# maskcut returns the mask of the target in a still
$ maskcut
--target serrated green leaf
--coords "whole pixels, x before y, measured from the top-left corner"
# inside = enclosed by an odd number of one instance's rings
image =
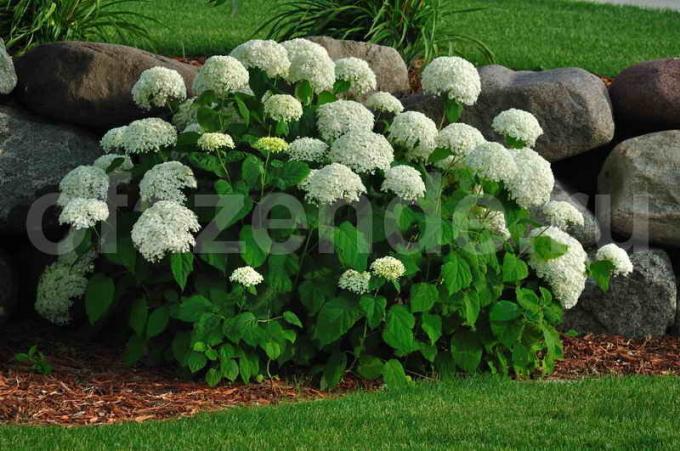
[[[322,390],[327,390],[333,388],[341,381],[345,371],[347,363],[347,355],[343,352],[337,352],[332,354],[324,367],[320,385]]]
[[[422,315],[421,322],[421,327],[426,334],[430,340],[430,343],[434,345],[441,336],[442,334],[442,320],[440,316],[426,313]]]
[[[147,338],[151,338],[156,336],[162,333],[166,328],[168,324],[170,313],[168,306],[161,306],[152,311],[148,318],[146,330],[146,334]]]
[[[609,289],[611,277],[615,268],[614,264],[607,260],[603,260],[599,261],[595,261],[589,265],[588,270],[590,277],[595,281],[598,286],[603,292],[607,292]]]
[[[148,314],[148,306],[146,298],[147,297],[141,296],[135,300],[131,307],[128,324],[136,334],[142,336],[144,335]]]
[[[391,389],[403,388],[409,386],[409,380],[406,375],[402,365],[397,359],[391,359],[384,364],[383,369],[383,378],[386,388]]]
[[[441,271],[441,275],[444,283],[450,295],[452,295],[460,291],[465,288],[469,287],[473,280],[469,263],[457,254],[452,254],[448,262],[443,265]]]
[[[364,295],[359,299],[359,304],[366,317],[368,326],[372,329],[376,329],[383,320],[385,316],[385,310],[387,303],[386,297],[378,296]]]
[[[374,356],[364,355],[359,358],[357,369],[358,374],[362,377],[366,379],[373,380],[379,378],[383,373],[383,369],[384,365],[383,361],[379,358]]]
[[[264,175],[264,167],[262,161],[257,157],[253,155],[248,155],[243,161],[241,167],[241,176],[244,181],[251,189],[260,187],[262,183],[262,178]]]
[[[410,294],[410,304],[412,312],[427,312],[432,308],[439,298],[439,293],[436,286],[428,283],[417,283],[412,286]]]
[[[208,385],[208,386],[213,387],[217,386],[220,382],[222,378],[222,376],[221,372],[214,368],[210,368],[206,373],[205,376],[205,380]]]
[[[413,329],[415,325],[415,319],[412,313],[403,305],[393,305],[387,314],[386,325],[382,335],[384,341],[390,346],[400,353],[405,354],[414,350],[415,346],[415,341],[413,333]]]
[[[359,271],[365,271],[367,267],[369,245],[363,233],[355,228],[350,222],[345,221],[340,226],[335,229],[334,238],[334,246],[338,254],[338,259],[345,268],[353,269]]]
[[[240,236],[240,240],[242,243],[241,256],[246,263],[247,264],[255,268],[262,266],[265,262],[270,251],[272,243],[266,230],[254,229],[251,225],[246,225],[241,229]]]
[[[344,336],[362,315],[362,313],[356,302],[346,298],[335,298],[325,303],[319,312],[315,329],[314,338],[318,340],[321,346],[325,346]]]
[[[173,253],[170,257],[170,263],[171,271],[176,282],[183,291],[186,286],[189,275],[193,272],[194,264],[194,257],[192,253],[186,252],[188,253]]]
[[[298,327],[303,327],[303,325],[298,316],[294,313],[290,311],[285,311],[283,314],[283,319],[290,324],[291,324]]]
[[[187,358],[187,365],[189,369],[192,373],[196,373],[205,367],[208,361],[204,354],[195,351],[191,351]]]
[[[545,235],[540,235],[534,238],[533,245],[534,250],[543,260],[550,260],[558,258],[567,253],[569,246],[558,242],[550,237]]]
[[[113,302],[115,293],[115,286],[113,280],[107,276],[97,273],[89,279],[85,294],[85,302],[86,312],[90,324],[93,324],[101,318],[109,309]]]
[[[510,283],[518,282],[527,278],[529,274],[529,272],[527,264],[514,254],[510,253],[506,253],[504,257],[502,269],[503,278],[503,282]]]
[[[493,321],[511,321],[517,318],[522,315],[520,307],[516,304],[512,302],[503,300],[493,305],[490,311],[490,319]]]

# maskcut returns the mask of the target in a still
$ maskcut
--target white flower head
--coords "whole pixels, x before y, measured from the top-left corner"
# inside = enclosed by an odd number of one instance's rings
[[[188,99],[180,104],[178,108],[176,113],[172,116],[172,124],[179,130],[183,130],[189,125],[193,123],[197,123],[197,108],[194,107],[194,105],[196,98],[194,97]]]
[[[290,63],[289,73],[286,79],[291,83],[296,83],[305,80],[309,81],[315,93],[332,90],[335,80],[335,65],[325,48],[320,45],[305,39],[298,38],[280,43],[287,50]]]
[[[424,196],[426,191],[426,187],[419,172],[415,169],[409,166],[403,165],[391,167],[386,173],[381,187],[381,191],[386,192],[392,192],[405,201],[410,202],[414,202]]]
[[[109,131],[104,134],[100,141],[100,147],[107,153],[111,152],[115,152],[123,149],[123,140],[124,136],[127,126],[123,126],[110,129]]]
[[[611,243],[599,248],[594,259],[597,261],[608,261],[612,263],[614,267],[613,274],[618,275],[627,276],[633,272],[634,267],[627,252],[615,244]]]
[[[338,163],[332,163],[324,167],[311,173],[300,187],[306,191],[306,200],[311,203],[318,205],[330,205],[338,201],[342,200],[346,202],[356,202],[362,194],[366,193],[366,188],[359,176],[346,166]]]
[[[439,131],[436,140],[436,148],[445,148],[453,154],[435,163],[436,166],[442,169],[448,169],[453,163],[464,159],[473,150],[479,145],[487,141],[480,131],[473,127],[462,123],[452,123]]]
[[[396,281],[405,274],[405,267],[401,261],[391,256],[386,256],[375,260],[370,266],[371,271],[375,275],[390,281]]]
[[[369,292],[369,284],[371,276],[370,272],[359,272],[350,268],[344,272],[340,277],[338,283],[338,287],[356,294],[362,295]]]
[[[135,103],[141,108],[148,111],[154,108],[162,108],[168,106],[170,102],[177,101],[184,101],[187,96],[186,86],[183,78],[177,71],[163,67],[159,66],[144,70],[132,89],[132,96]]]
[[[395,118],[389,130],[389,139],[393,144],[402,146],[407,149],[407,153],[406,157],[411,161],[426,161],[434,150],[436,146],[436,139],[438,132],[436,124],[429,118],[420,112],[409,111],[398,114]]]
[[[57,203],[60,207],[65,207],[70,200],[76,198],[81,198],[102,200],[106,200],[109,187],[109,178],[104,170],[95,166],[84,166],[79,166],[72,170],[64,176],[59,185],[60,193]]]
[[[518,175],[518,168],[512,153],[503,146],[497,143],[489,142],[484,142],[472,150],[466,157],[466,164],[479,176],[495,182],[503,182],[507,183]],[[516,177],[521,179],[521,176]]]
[[[64,255],[47,267],[39,279],[36,296],[35,309],[39,315],[56,325],[67,325],[71,320],[70,309],[74,301],[83,297],[88,284],[87,276],[95,269],[93,263],[95,256],[94,252],[84,254],[78,258],[73,254]]]
[[[566,231],[571,226],[584,226],[584,217],[581,211],[569,202],[563,201],[550,201],[542,207],[542,213],[551,225],[552,225]]]
[[[485,224],[488,228],[490,230],[501,237],[505,240],[511,239],[511,234],[508,228],[504,213],[502,211],[494,210],[487,210],[484,215],[484,220]]]
[[[276,121],[290,123],[298,120],[302,117],[303,109],[302,105],[298,99],[290,95],[284,94],[277,94],[269,96],[263,103],[265,115]]]
[[[349,94],[356,97],[361,96],[375,90],[377,86],[377,82],[375,74],[366,61],[355,57],[348,57],[339,59],[335,61],[335,74],[336,80],[342,80],[350,83]]]
[[[182,131],[182,133],[194,133],[203,134],[204,132],[201,126],[197,123],[189,123]]]
[[[249,74],[247,70],[239,60],[230,56],[212,56],[206,60],[205,64],[201,68],[195,78],[193,84],[193,91],[197,96],[207,91],[212,91],[219,97],[225,97],[229,94],[247,89],[249,86]]]
[[[253,287],[263,282],[263,276],[253,268],[250,266],[246,266],[244,267],[240,267],[234,270],[230,276],[229,279],[231,282],[240,284],[248,288]]]
[[[506,186],[512,198],[523,208],[533,208],[540,207],[549,201],[554,187],[555,181],[550,163],[537,153],[531,149],[526,148],[524,149],[510,151],[518,169],[516,173],[506,182]]]
[[[391,145],[383,135],[366,130],[353,130],[341,136],[332,143],[328,157],[333,162],[340,163],[350,168],[358,174],[373,173],[377,170],[385,171],[389,169],[391,164],[394,159],[394,153]]]
[[[100,168],[106,172],[107,172],[113,163],[115,162],[119,165],[110,173],[112,174],[122,174],[127,172],[131,170],[134,166],[131,158],[127,155],[112,153],[101,156],[94,161],[93,166]],[[118,162],[120,158],[121,162]]]
[[[106,220],[109,215],[109,210],[107,204],[103,201],[96,199],[72,198],[63,209],[59,217],[59,224],[67,224],[77,230],[93,227],[98,223]]]
[[[369,95],[364,102],[364,105],[368,108],[373,111],[384,113],[392,114],[396,115],[402,112],[404,108],[400,100],[390,93],[381,91],[379,92],[375,92]]]
[[[318,139],[307,137],[303,137],[297,139],[290,143],[287,152],[291,160],[296,160],[310,162],[322,162],[326,159],[326,155],[329,147],[326,143]]]
[[[177,131],[171,124],[159,118],[146,118],[134,121],[126,127],[123,137],[123,147],[127,154],[139,154],[156,152],[167,147],[174,146],[177,141]]]
[[[556,227],[551,226],[546,229],[534,229],[531,233],[531,237],[542,236],[547,236],[559,243],[568,246],[568,251],[562,256],[548,260],[543,259],[532,250],[530,255],[529,264],[536,272],[537,276],[545,281],[550,286],[555,297],[566,310],[575,306],[585,287],[587,278],[586,269],[587,255],[582,246],[576,239]]]
[[[143,212],[132,228],[131,237],[136,248],[148,262],[158,262],[166,255],[170,253],[185,253],[190,251],[195,242],[193,234],[199,231],[200,227],[196,215],[189,209],[173,201],[159,201]]]
[[[481,82],[479,74],[476,68],[471,63],[460,57],[451,56],[435,58],[431,63],[426,66],[422,73],[422,83],[423,91],[432,95],[445,95],[454,100],[464,105],[474,105],[476,102],[481,92]]]
[[[270,78],[283,77],[287,76],[291,65],[286,48],[275,41],[271,40],[259,40],[258,39],[248,41],[236,47],[229,55],[237,59],[247,68],[256,68],[265,72]]]
[[[492,128],[497,132],[505,137],[509,137],[525,146],[532,147],[535,145],[537,138],[543,134],[543,130],[535,116],[528,112],[517,109],[509,109],[498,114],[494,119],[492,123]]]
[[[332,141],[344,134],[350,131],[357,130],[362,130],[373,131],[374,119],[373,113],[361,104],[357,102],[349,100],[339,100],[334,102],[325,104],[318,108],[317,113],[317,127],[322,138],[327,141]]]
[[[197,144],[200,149],[207,152],[215,152],[219,150],[232,149],[235,147],[234,141],[229,134],[221,133],[204,133],[198,138]]]
[[[191,169],[178,161],[169,161],[156,165],[146,172],[139,185],[141,200],[145,203],[153,203],[159,201],[172,201],[182,205],[186,202],[186,196],[182,190],[189,188],[193,189],[197,187],[197,182]]]

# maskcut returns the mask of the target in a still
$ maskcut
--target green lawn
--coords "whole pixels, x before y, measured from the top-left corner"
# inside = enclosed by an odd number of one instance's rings
[[[457,2],[461,7],[488,6],[485,11],[462,15],[456,15],[446,19],[446,27],[459,28],[464,32],[483,39],[495,52],[499,63],[517,69],[533,69],[569,66],[579,66],[602,75],[615,75],[622,69],[637,62],[661,57],[680,56],[680,13],[675,12],[644,10],[638,8],[586,3],[573,0],[447,0]],[[156,42],[156,50],[167,55],[208,55],[225,53],[239,43],[249,38],[262,22],[271,15],[275,5],[283,0],[239,0],[240,6],[238,14],[232,17],[227,7],[209,8],[206,0],[150,0],[135,7],[138,11],[158,19],[164,26],[154,25],[150,31]]]
[[[272,449],[313,448],[317,449],[378,448],[449,448],[472,449],[492,448],[631,449],[680,449],[680,379],[631,377],[618,379],[594,379],[575,382],[518,382],[481,378],[434,384],[421,383],[409,390],[377,393],[357,393],[339,399],[285,404],[280,406],[240,408],[180,420],[97,427],[66,428],[52,427],[0,427],[0,449],[10,450],[67,449]]]

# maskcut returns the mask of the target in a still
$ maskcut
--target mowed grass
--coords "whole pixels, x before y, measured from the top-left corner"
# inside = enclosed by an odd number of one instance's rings
[[[601,75],[614,76],[626,67],[641,61],[659,58],[680,56],[680,13],[671,11],[645,10],[634,7],[595,4],[572,0],[449,0],[460,8],[485,7],[483,11],[446,17],[443,27],[480,38],[495,52],[498,63],[517,69],[531,70],[570,66],[582,67]],[[171,56],[224,54],[240,43],[252,37],[255,30],[268,18],[274,14],[275,6],[283,0],[238,0],[239,6],[237,15],[231,15],[228,5],[215,8],[207,6],[207,0],[149,0],[134,6],[135,10],[159,20],[160,24],[149,24],[149,31],[155,42],[153,50]],[[149,47],[141,42],[128,42],[134,45]],[[470,57],[478,63],[483,63],[471,53]]]
[[[559,381],[518,382],[488,378],[477,378],[440,383],[420,383],[411,389],[373,393],[357,393],[337,399],[283,404],[278,406],[239,408],[177,420],[81,428],[0,426],[0,449],[17,450],[181,449],[377,449],[394,448],[497,449],[680,449],[680,379],[668,377],[630,377],[615,379],[594,379],[575,382]]]

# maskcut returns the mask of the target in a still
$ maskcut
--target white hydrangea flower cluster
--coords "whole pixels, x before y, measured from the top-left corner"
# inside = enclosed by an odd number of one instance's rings
[[[466,165],[473,170],[478,175],[491,181],[508,183],[510,181],[518,177],[518,167],[511,151],[500,144],[492,142],[484,142],[478,146],[466,156]]]
[[[573,237],[554,226],[543,229],[535,229],[531,232],[531,236],[547,236],[559,243],[568,246],[568,251],[563,255],[555,259],[545,260],[532,251],[529,260],[529,264],[536,272],[537,276],[549,284],[556,298],[565,309],[571,309],[576,305],[580,296],[584,290],[587,278],[586,272],[587,254],[580,243]]]
[[[100,168],[106,172],[113,163],[119,159],[122,159],[122,162],[113,170],[112,174],[122,174],[127,172],[131,170],[134,166],[131,158],[127,155],[112,153],[101,156],[94,161],[93,166]]]
[[[629,256],[625,250],[613,243],[600,247],[596,253],[595,260],[598,261],[610,261],[614,266],[613,274],[615,275],[628,276],[633,272],[634,268]]]
[[[253,287],[263,282],[263,276],[253,268],[250,266],[246,266],[244,267],[240,267],[234,270],[230,276],[229,279],[231,282],[240,284],[247,288]]]
[[[188,253],[195,244],[195,239],[192,233],[198,232],[200,228],[196,215],[189,209],[173,201],[159,201],[143,212],[132,228],[131,237],[136,248],[148,262],[159,262],[165,255],[173,253]]]
[[[212,91],[219,97],[225,97],[231,93],[243,91],[249,88],[249,74],[247,70],[239,60],[230,56],[212,56],[206,60],[196,76],[193,83],[193,90],[194,94],[199,95],[207,91]]]
[[[307,137],[303,137],[297,139],[290,143],[287,152],[291,160],[294,160],[310,162],[320,162],[324,161],[329,147],[326,143],[318,139]]]
[[[60,193],[56,204],[64,208],[72,199],[80,198],[89,199],[106,200],[109,187],[109,179],[105,171],[99,167],[82,165],[72,170],[63,177],[59,185]]]
[[[348,57],[339,59],[335,61],[335,76],[336,80],[342,80],[350,83],[350,88],[348,92],[351,96],[357,97],[362,96],[372,91],[376,90],[377,84],[376,75],[365,60],[354,57]]]
[[[372,131],[374,126],[374,118],[373,113],[361,104],[357,102],[349,100],[339,100],[334,102],[325,104],[319,107],[317,111],[317,127],[322,138],[327,141],[332,141],[344,134],[350,131],[357,130],[363,130]]]
[[[176,113],[172,116],[172,124],[179,130],[184,130],[191,124],[197,123],[197,110],[194,105],[196,99],[197,98],[193,97],[181,103],[178,108]]]
[[[290,122],[298,121],[303,116],[303,109],[302,105],[298,99],[290,95],[284,94],[275,94],[268,97],[263,103],[265,115],[276,121],[289,123]]]
[[[232,149],[236,146],[232,138],[229,134],[221,133],[203,133],[197,141],[197,144],[200,149],[207,152],[216,152],[219,150]]]
[[[484,214],[483,218],[485,223],[490,230],[501,237],[505,240],[511,239],[511,234],[508,228],[504,213],[502,211],[494,210],[487,210]]]
[[[395,118],[389,130],[389,139],[393,144],[402,146],[408,150],[406,157],[411,161],[426,161],[434,150],[436,146],[436,139],[438,132],[436,124],[429,118],[422,113],[413,111],[409,111],[398,114]]]
[[[509,109],[498,114],[494,119],[492,123],[492,128],[498,133],[506,137],[509,137],[521,143],[525,146],[532,147],[535,145],[537,139],[543,134],[543,130],[535,116],[528,112],[517,109]]]
[[[366,193],[366,188],[359,176],[346,166],[338,163],[332,163],[324,167],[309,174],[306,180],[299,186],[306,191],[306,200],[311,203],[318,205],[330,205],[340,200],[348,202],[356,202],[362,194]]]
[[[156,152],[166,147],[175,145],[177,141],[177,131],[171,124],[159,118],[146,118],[134,121],[126,127],[123,136],[123,149],[129,154],[139,154]]]
[[[315,93],[332,90],[335,80],[335,65],[325,48],[320,45],[305,39],[298,38],[280,43],[287,51],[289,60],[291,64],[286,80],[293,84],[304,80],[308,80]]]
[[[350,269],[341,274],[338,283],[338,287],[356,294],[361,295],[367,293],[369,290],[369,286],[371,275],[369,272],[361,272],[351,269]]]
[[[511,196],[517,203],[520,206],[527,209],[541,207],[550,200],[550,196],[554,188],[555,182],[554,176],[549,162],[532,149],[526,148],[510,152],[515,162],[518,169],[517,176],[513,176],[510,180],[506,181],[506,186]]]
[[[150,204],[159,201],[172,201],[183,205],[187,199],[182,190],[187,188],[194,189],[198,186],[192,170],[187,166],[177,161],[169,161],[156,165],[146,172],[139,185],[140,191],[141,202]]]
[[[120,127],[113,128],[104,134],[100,141],[100,147],[107,153],[111,152],[115,152],[123,149],[123,141],[125,133],[127,126]]]
[[[471,63],[460,57],[451,56],[435,58],[431,63],[426,66],[422,73],[422,87],[424,92],[433,95],[445,95],[461,104],[470,106],[475,104],[481,92],[481,82],[479,74],[476,68]]]
[[[95,253],[91,252],[85,254],[78,258],[74,253],[64,255],[47,267],[41,276],[37,286],[36,301],[34,306],[37,313],[44,318],[54,324],[62,326],[68,324],[71,320],[70,309],[74,301],[83,297],[88,284],[87,276],[94,270]]]
[[[76,230],[89,228],[94,226],[98,223],[106,220],[109,215],[109,210],[106,202],[97,199],[85,198],[74,198],[67,203],[60,214],[59,219],[59,224],[67,224],[71,226]]]
[[[158,66],[143,71],[139,78],[132,88],[132,96],[136,105],[143,109],[148,111],[154,108],[162,108],[167,106],[174,101],[184,101],[187,96],[186,86],[182,77],[177,71],[163,67]]]
[[[401,199],[407,202],[414,202],[423,197],[426,191],[426,186],[422,179],[420,172],[414,168],[404,165],[399,165],[391,168],[386,172],[384,180],[381,187],[381,191],[386,192],[392,192]]]
[[[236,47],[229,55],[237,59],[247,68],[256,68],[265,72],[270,78],[283,77],[287,76],[291,65],[286,48],[275,41],[271,40],[259,40],[258,39],[248,41]]]
[[[583,226],[585,221],[582,212],[578,210],[575,206],[568,202],[564,201],[550,201],[542,207],[542,213],[550,224],[562,230],[566,230],[571,226]]]
[[[389,92],[379,91],[369,95],[364,102],[364,105],[371,110],[383,113],[393,114],[395,115],[401,113],[404,109],[401,101]]]
[[[446,149],[450,151],[452,155],[437,162],[435,165],[442,169],[448,169],[452,163],[457,162],[463,159],[478,146],[486,142],[486,140],[480,131],[473,127],[462,123],[453,123],[440,130],[436,138],[436,147]]]
[[[346,133],[333,142],[328,156],[331,161],[336,163],[340,163],[350,168],[358,174],[373,174],[377,170],[387,171],[394,159],[394,153],[391,145],[383,135],[364,130],[353,130]]]
[[[376,259],[370,266],[371,271],[375,275],[390,281],[396,281],[405,274],[405,267],[401,261],[391,256],[387,256]]]

